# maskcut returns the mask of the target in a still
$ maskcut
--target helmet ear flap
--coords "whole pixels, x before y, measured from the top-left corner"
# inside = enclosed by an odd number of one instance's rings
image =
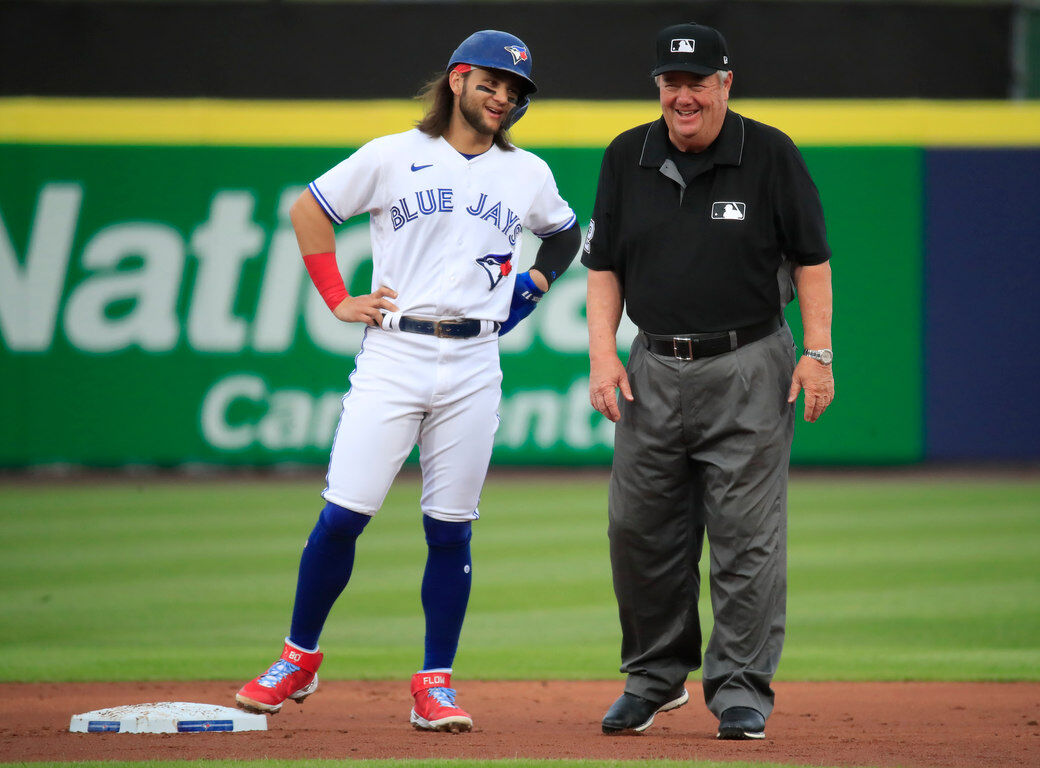
[[[530,104],[530,100],[528,95],[523,95],[516,105],[510,112],[502,125],[503,129],[509,129],[525,114]]]

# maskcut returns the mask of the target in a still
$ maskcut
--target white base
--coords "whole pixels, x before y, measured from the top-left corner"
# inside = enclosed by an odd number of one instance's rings
[[[158,702],[121,706],[72,715],[69,732],[170,733],[203,732],[230,732],[267,730],[267,715],[246,713],[234,708],[208,704],[183,702]]]

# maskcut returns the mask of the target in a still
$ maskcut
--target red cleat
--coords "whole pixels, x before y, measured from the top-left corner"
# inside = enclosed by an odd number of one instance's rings
[[[317,672],[324,655],[320,652],[309,653],[298,648],[286,641],[282,655],[265,673],[245,685],[236,696],[237,703],[240,708],[256,712],[273,714],[278,712],[287,698],[300,702],[315,691],[318,686]]]
[[[455,733],[471,731],[473,724],[472,719],[468,713],[455,705],[455,690],[450,687],[450,673],[438,672],[419,672],[412,676],[411,692],[415,700],[415,705],[411,712],[410,719],[415,728],[423,730],[448,731]]]

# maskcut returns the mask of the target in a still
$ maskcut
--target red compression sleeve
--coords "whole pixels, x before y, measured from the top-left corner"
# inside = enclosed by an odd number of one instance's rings
[[[335,252],[306,255],[303,257],[308,273],[323,299],[332,311],[344,300],[349,296],[335,258]]]

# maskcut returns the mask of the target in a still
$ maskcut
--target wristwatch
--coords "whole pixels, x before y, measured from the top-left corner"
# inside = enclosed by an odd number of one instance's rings
[[[824,365],[830,365],[833,360],[833,354],[832,350],[828,348],[814,349],[805,348],[803,354],[815,360]]]

